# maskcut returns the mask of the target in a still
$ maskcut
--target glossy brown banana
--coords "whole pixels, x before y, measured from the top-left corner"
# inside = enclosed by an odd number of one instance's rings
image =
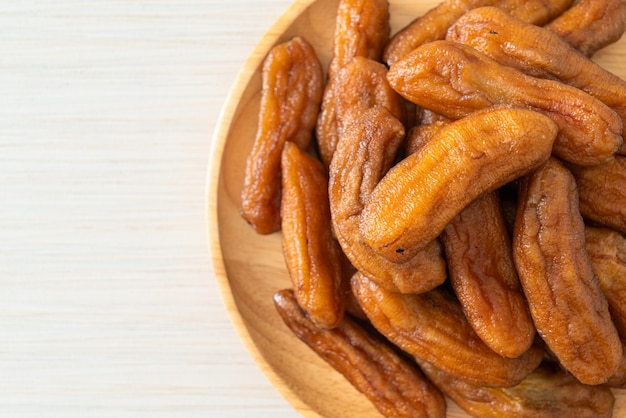
[[[300,37],[296,37],[272,48],[263,63],[261,100],[256,138],[246,162],[244,182],[241,197],[241,215],[259,234],[267,234],[280,230],[281,175],[280,160],[284,142],[291,141],[304,149],[309,145],[317,118],[323,89],[323,72],[314,49],[307,41]]]
[[[601,228],[585,226],[585,247],[590,257],[594,273],[598,279],[601,288],[607,299],[613,321],[622,339],[626,339],[626,238],[617,231],[607,228]]]
[[[564,39],[547,29],[524,22],[495,7],[476,8],[465,14],[449,29],[446,39],[471,46],[502,64],[516,68],[527,74],[537,77],[555,79],[580,89],[598,99],[614,110],[622,119],[626,119],[626,81],[606,70],[583,55],[567,43]]]
[[[320,327],[329,328],[337,326],[342,320],[344,313],[345,289],[349,279],[346,259],[338,243],[332,234],[328,194],[328,183],[326,171],[320,161],[303,151],[295,143],[287,142],[283,149],[281,165],[282,169],[282,245],[285,260],[299,304]]]
[[[565,417],[588,418],[611,418],[615,399],[610,389],[605,387],[584,385],[556,365],[545,362],[517,385],[509,388],[495,388],[483,387],[462,381],[438,369],[431,364],[420,362],[420,366],[427,376],[449,397],[471,416],[482,418],[560,418]]]
[[[501,356],[489,348],[476,334],[467,320],[458,301],[451,292],[440,287],[422,294],[403,294],[391,292],[376,284],[360,273],[356,273],[351,280],[353,292],[373,326],[389,340],[403,350],[421,361],[426,361],[458,378],[475,384],[495,387],[516,385],[540,364],[543,353],[543,345],[539,344],[534,345],[525,353],[514,359]]]
[[[387,109],[377,106],[365,112],[361,119],[352,125],[340,139],[330,167],[329,194],[331,213],[334,230],[344,252],[355,268],[388,289],[407,293],[422,292],[432,289],[446,280],[446,267],[442,256],[440,243],[436,240],[432,241],[404,263],[394,263],[380,256],[363,242],[358,226],[359,216],[373,189],[392,164],[404,138],[404,127]]]
[[[420,149],[391,168],[376,186],[359,217],[359,230],[366,244],[387,259],[398,262],[411,257],[439,235],[448,223],[474,199],[484,193],[493,190],[531,171],[549,158],[558,127],[551,119],[540,113],[525,109],[498,107],[476,112],[444,127]]]
[[[599,50],[619,40],[626,29],[626,3],[622,0],[580,0],[567,10],[544,26],[558,35],[575,48],[587,56],[591,56]]]
[[[529,349],[535,337],[535,329],[526,300],[521,288],[513,260],[511,242],[497,192],[490,192],[479,197],[471,203],[447,225],[441,237],[447,262],[450,281],[472,328],[489,347],[501,355],[508,357],[517,357]]]
[[[596,223],[615,229],[626,234],[626,157],[616,156],[615,158],[605,163],[592,167],[568,166],[574,175],[578,188],[580,199],[580,210],[584,218]]]
[[[447,29],[460,17],[466,12],[475,8],[487,6],[497,6],[526,22],[539,25],[547,22],[561,13],[570,6],[573,0],[554,0],[550,1],[538,0],[445,0],[422,16],[417,18],[404,28],[392,36],[383,53],[383,59],[389,66],[406,56],[414,49],[426,43],[445,38]]]
[[[399,94],[393,90],[386,78],[388,69],[384,65],[368,58],[356,56],[336,72],[327,88],[335,88],[335,93],[325,96],[323,108],[334,107],[333,135],[328,135],[322,140],[318,139],[320,154],[325,164],[329,166],[339,137],[350,125],[360,118],[366,110],[374,106],[384,106],[398,119],[404,123],[405,117],[405,102]],[[326,101],[332,99],[332,103]]]
[[[329,167],[338,138],[337,112],[336,105],[337,95],[336,90],[343,94],[350,93],[344,89],[336,79],[337,73],[355,57],[363,57],[376,61],[380,61],[384,45],[388,42],[390,29],[389,22],[389,6],[387,0],[340,0],[338,5],[333,42],[333,55],[328,70],[328,81],[324,90],[322,103],[316,127],[316,137],[321,158],[325,165]]]
[[[514,260],[538,333],[565,369],[583,383],[592,385],[604,383],[616,370],[622,357],[622,346],[609,312],[607,301],[594,274],[588,253],[585,248],[585,236],[583,219],[580,214],[575,180],[568,170],[556,159],[552,158],[539,169],[521,181],[518,207],[513,240]]]
[[[381,413],[388,417],[411,417],[442,418],[446,417],[446,402],[440,391],[428,381],[416,366],[398,355],[383,339],[368,332],[354,321],[347,317],[335,328],[331,330],[319,328],[314,322],[310,320],[299,306],[291,290],[282,290],[274,294],[274,302],[280,316],[293,333],[331,366],[338,371],[357,389],[364,394]]]
[[[622,120],[614,111],[602,102],[579,89],[560,82],[532,77],[516,69],[501,64],[469,46],[449,41],[434,41],[416,49],[402,60],[391,66],[388,76],[391,86],[405,98],[420,106],[430,109],[448,118],[457,119],[483,108],[497,104],[523,107],[543,112],[559,125],[560,130],[553,149],[554,154],[560,158],[581,165],[592,165],[601,163],[611,158],[622,147]]]

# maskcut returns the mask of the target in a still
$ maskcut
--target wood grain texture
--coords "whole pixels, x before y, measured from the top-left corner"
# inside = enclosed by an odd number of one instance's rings
[[[289,5],[292,0],[186,0],[176,1],[160,0],[87,2],[75,0],[41,1],[0,1],[0,376],[0,416],[15,418],[40,417],[147,417],[294,417],[299,415],[275,390],[250,357],[225,310],[210,263],[206,230],[205,181],[212,136],[222,107],[237,74],[257,42]]]
[[[207,193],[210,242],[213,264],[227,309],[246,347],[277,390],[303,415],[313,417],[380,416],[341,376],[326,365],[292,335],[274,311],[271,296],[275,291],[290,285],[281,252],[280,234],[258,236],[239,216],[240,194],[246,157],[254,140],[260,95],[260,68],[262,60],[272,46],[297,34],[302,35],[314,45],[324,66],[330,58],[332,32],[328,28],[333,26],[337,0],[301,0],[292,5],[259,43],[240,73],[222,113],[214,139],[207,183]],[[396,30],[434,6],[438,1],[391,1],[392,28]],[[598,53],[594,59],[621,77],[626,77],[626,41],[622,41]],[[626,412],[625,394],[617,389],[616,416]],[[458,418],[468,416],[450,401],[448,417]]]

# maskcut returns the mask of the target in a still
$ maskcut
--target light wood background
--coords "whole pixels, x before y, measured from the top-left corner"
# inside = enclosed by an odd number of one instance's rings
[[[211,139],[221,107],[237,73],[258,40],[290,4],[290,0],[119,0],[97,1],[59,0],[0,1],[0,417],[188,417],[293,417],[298,415],[266,380],[243,347],[226,314],[210,269],[205,224],[204,186]]]

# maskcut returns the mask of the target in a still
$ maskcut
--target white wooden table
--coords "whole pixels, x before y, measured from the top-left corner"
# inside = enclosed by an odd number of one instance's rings
[[[297,415],[267,381],[245,351],[224,310],[209,264],[205,223],[204,188],[207,161],[218,114],[236,74],[257,41],[287,7],[290,0],[121,0],[99,1],[58,0],[0,1],[0,417],[188,417],[292,417]]]

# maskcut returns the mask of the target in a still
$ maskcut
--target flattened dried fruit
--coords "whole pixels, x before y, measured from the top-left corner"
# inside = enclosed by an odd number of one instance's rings
[[[341,0],[338,5],[334,36],[333,57],[328,69],[328,82],[324,90],[322,104],[316,128],[316,134],[320,156],[325,165],[329,166],[338,139],[336,102],[338,94],[349,94],[336,79],[337,73],[355,57],[363,57],[376,61],[380,60],[383,48],[389,37],[389,6],[387,0]]]
[[[445,252],[451,284],[471,325],[479,336],[491,349],[506,357],[516,357],[527,351],[532,344],[535,336],[535,328],[515,270],[510,240],[497,192],[490,192],[479,197],[471,203],[447,225],[441,237]]]
[[[318,328],[299,307],[291,290],[278,291],[274,296],[275,305],[283,320],[296,336],[304,342],[331,366],[344,375],[348,381],[367,397],[382,414],[389,417],[411,417],[442,418],[446,417],[446,405],[445,400],[437,388],[433,386],[415,366],[401,357],[382,339],[368,332],[347,316],[338,327],[331,330]]]
[[[350,125],[360,118],[365,111],[374,106],[385,106],[400,122],[405,120],[405,101],[392,89],[387,80],[387,67],[380,63],[364,57],[355,57],[336,72],[329,87],[337,90],[332,95],[334,110],[334,134],[321,141],[318,139],[320,154],[324,162],[329,166],[339,137]]]
[[[585,248],[584,224],[578,208],[578,199],[575,180],[568,170],[553,157],[546,164],[521,181],[519,201],[513,240],[514,261],[538,332],[564,368],[584,384],[602,384],[616,371],[622,356],[622,346],[609,313],[607,301],[594,274],[590,260]]]
[[[390,27],[389,22],[389,5],[387,0],[340,0],[338,7],[335,25],[333,49],[333,57],[328,71],[331,76],[354,58],[358,56],[368,58],[376,61],[380,60],[383,49],[389,38]]]
[[[566,417],[589,418],[611,418],[615,400],[611,390],[605,387],[584,385],[555,365],[545,362],[517,385],[509,388],[496,388],[482,387],[459,380],[428,363],[420,362],[423,371],[442,391],[470,415],[482,418],[561,418]]]
[[[456,377],[479,385],[492,386],[512,386],[518,383],[540,364],[543,353],[543,346],[539,344],[533,346],[525,353],[514,359],[503,357],[487,347],[470,326],[459,304],[452,293],[441,287],[422,294],[403,294],[391,292],[377,285],[360,273],[356,273],[351,280],[353,291],[364,311],[376,329],[388,339],[404,351],[422,361],[428,362]]]
[[[472,10],[461,17],[449,30],[446,39],[471,46],[502,64],[516,68],[532,76],[555,79],[578,88],[597,98],[617,112],[622,119],[626,119],[626,81],[608,71],[581,54],[560,37],[547,29],[527,23],[515,18],[498,8],[492,7],[485,7]]]
[[[600,228],[585,226],[585,246],[590,257],[594,273],[598,279],[601,289],[606,296],[613,321],[622,338],[626,338],[626,292],[626,238],[618,232],[608,228]]]
[[[584,218],[615,229],[626,234],[626,157],[617,156],[606,163],[591,167],[568,166],[574,175],[578,188],[580,199],[580,210]]]
[[[389,260],[398,261],[411,257],[425,245],[437,237],[449,222],[474,199],[484,193],[495,189],[527,173],[548,159],[558,130],[557,126],[551,119],[540,113],[525,109],[499,107],[476,112],[443,128],[420,149],[394,166],[380,181],[372,193],[360,215],[359,230],[366,244]]]
[[[557,16],[570,6],[573,0],[553,0],[548,2],[544,0],[446,0],[420,17],[416,19],[392,37],[387,45],[383,54],[383,59],[389,66],[406,56],[414,49],[426,43],[445,38],[446,32],[451,25],[466,12],[475,8],[487,6],[497,6],[526,22],[534,24],[542,24]]]
[[[360,120],[351,126],[340,139],[330,167],[329,196],[333,226],[338,240],[351,263],[359,270],[386,288],[407,293],[427,291],[443,283],[446,278],[446,267],[442,256],[440,243],[434,240],[427,244],[423,250],[418,252],[404,263],[394,263],[380,256],[364,243],[358,229],[359,216],[373,189],[392,164],[404,137],[404,127],[387,109],[377,106],[365,112]]]
[[[349,279],[346,259],[332,233],[328,195],[328,183],[326,171],[321,162],[300,149],[295,143],[287,142],[284,147],[282,155],[282,201],[281,205],[282,221],[282,239],[283,253],[299,305],[307,312],[312,320],[321,327],[330,328],[337,326],[342,320],[344,313],[344,294]]]
[[[591,56],[599,50],[619,40],[626,29],[626,3],[622,0],[580,0],[569,9],[547,24],[546,28],[560,36],[571,45],[587,56]]]
[[[504,104],[534,109],[547,115],[559,125],[560,130],[552,151],[560,158],[581,165],[594,165],[610,159],[622,146],[622,120],[616,113],[602,102],[577,88],[552,80],[541,79],[527,75],[518,70],[501,64],[469,46],[449,41],[435,41],[420,47],[390,68],[388,78],[392,87],[407,99],[420,106],[428,108],[448,118],[457,119],[483,108],[496,104]]]
[[[383,64],[364,57],[355,57],[337,72],[336,84],[341,90],[336,96],[338,133],[341,133],[362,116],[364,112],[375,106],[385,107],[390,113],[400,121],[404,121],[405,108],[404,101],[399,94],[392,89],[386,77],[388,70]]]
[[[323,86],[323,73],[315,51],[310,44],[301,38],[296,37],[271,49],[264,62],[262,76],[262,89],[257,134],[250,154],[246,163],[244,183],[241,197],[242,201],[241,214],[245,220],[251,224],[258,233],[266,234],[280,230],[281,173],[280,162],[282,149],[285,142],[292,141],[304,149],[310,143],[319,110]]]
[[[403,58],[415,48],[429,42],[437,40],[444,39],[447,30],[459,17],[472,8],[496,4],[498,0],[465,0],[461,1],[447,0],[441,3],[436,7],[427,12],[425,15],[419,17],[393,36],[388,43],[383,53],[383,59],[389,66]]]

